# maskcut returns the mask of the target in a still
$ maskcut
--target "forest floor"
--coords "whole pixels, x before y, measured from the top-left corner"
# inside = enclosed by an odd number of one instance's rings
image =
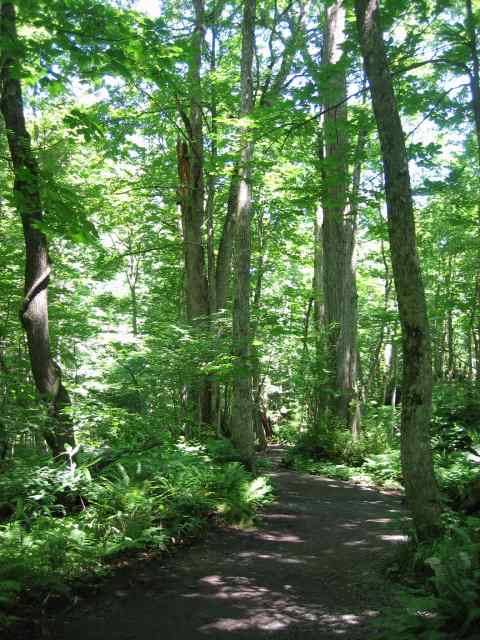
[[[280,467],[282,448],[272,446],[267,455],[273,462],[270,474],[278,500],[263,512],[255,528],[224,527],[211,530],[207,538],[168,557],[127,562],[93,594],[85,596],[70,612],[46,627],[40,637],[56,640],[188,640],[200,637],[231,640],[268,638],[303,639],[343,638],[369,640],[376,635],[368,626],[392,600],[394,587],[384,575],[385,562],[403,539],[399,524],[402,514],[401,497],[354,483],[287,471]]]

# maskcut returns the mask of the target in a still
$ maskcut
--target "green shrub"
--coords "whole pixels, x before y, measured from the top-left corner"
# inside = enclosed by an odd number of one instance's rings
[[[253,478],[238,461],[220,464],[212,457],[212,445],[208,451],[201,445],[186,445],[181,443],[177,446],[168,445],[141,452],[123,453],[121,460],[106,467],[100,476],[93,476],[92,456],[83,456],[83,465],[57,466],[39,458],[37,466],[15,464],[0,479],[0,501],[10,506],[11,520],[0,526],[0,617],[17,599],[19,594],[27,590],[40,593],[62,590],[66,582],[88,572],[102,570],[104,558],[121,550],[151,546],[162,549],[168,544],[196,535],[204,529],[215,514],[232,523],[250,522],[256,509],[271,499],[271,487],[263,477]],[[230,449],[223,444],[214,451],[221,459]]]
[[[448,384],[438,385],[434,390],[434,397],[431,433],[433,447],[436,452],[447,455],[453,452],[471,449],[480,439],[480,402],[478,398],[478,389],[473,388],[471,384],[449,382]]]
[[[298,424],[293,422],[284,422],[274,428],[274,440],[280,444],[293,445],[297,443],[300,433]]]
[[[395,449],[379,454],[368,457],[362,466],[362,471],[373,479],[376,484],[381,485],[396,485],[402,482],[402,476],[400,456],[400,450]]]
[[[239,462],[231,462],[220,468],[216,475],[214,486],[216,494],[223,497],[218,509],[225,519],[230,522],[248,523],[254,513],[255,509],[267,503],[271,498],[271,488],[268,482],[261,476],[253,479]]]
[[[211,439],[207,441],[205,446],[206,452],[214,461],[219,463],[240,461],[238,452],[235,448],[230,440],[226,438],[219,438],[215,439]]]
[[[447,512],[444,517],[445,531],[444,536],[432,545],[420,545],[412,554],[409,562],[412,567],[424,566],[428,570],[426,583],[403,593],[400,599],[401,606],[391,610],[380,623],[384,640],[409,640],[413,638],[445,640],[455,640],[466,637],[478,637],[476,633],[480,620],[480,518],[467,518],[463,521],[453,514]]]
[[[472,462],[461,452],[454,452],[447,455],[435,455],[434,458],[436,476],[441,490],[450,502],[453,509],[467,497],[468,489],[474,480],[480,477],[480,470],[479,465]]]

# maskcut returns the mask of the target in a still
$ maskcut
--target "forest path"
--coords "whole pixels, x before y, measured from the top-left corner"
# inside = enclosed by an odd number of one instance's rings
[[[283,450],[272,446],[268,455],[274,462],[271,477],[279,500],[264,512],[257,529],[224,528],[213,530],[203,542],[183,549],[169,558],[138,564],[107,582],[88,605],[78,605],[75,611],[55,625],[47,636],[54,640],[187,640],[200,638],[229,639],[307,639],[341,638],[370,640],[374,635],[365,628],[391,598],[392,588],[382,575],[382,564],[402,537],[397,523],[402,510],[399,497],[348,482],[286,471],[278,465]]]

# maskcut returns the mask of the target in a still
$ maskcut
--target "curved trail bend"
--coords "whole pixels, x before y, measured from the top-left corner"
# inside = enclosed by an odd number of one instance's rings
[[[370,640],[369,623],[390,600],[392,587],[382,576],[382,564],[402,537],[397,526],[402,509],[399,497],[351,483],[282,470],[277,464],[270,474],[279,500],[265,511],[257,528],[246,530],[231,528],[213,530],[204,541],[160,561],[144,562],[134,577],[131,570],[116,578],[114,587],[107,581],[93,601],[81,606],[49,631],[51,640],[189,640],[205,638],[230,640],[285,639],[319,640],[341,638]],[[281,455],[280,449],[272,447],[269,455],[277,463]]]

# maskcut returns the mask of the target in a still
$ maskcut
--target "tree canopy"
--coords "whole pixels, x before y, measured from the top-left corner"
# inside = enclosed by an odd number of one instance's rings
[[[404,485],[418,540],[431,544],[444,534],[445,508],[479,509],[480,497],[477,447],[480,421],[480,78],[479,50],[480,4],[475,0],[430,0],[383,3],[373,0],[231,0],[17,0],[1,2],[0,47],[0,459],[0,542],[35,514],[52,515],[55,504],[67,518],[101,503],[89,483],[103,482],[104,493],[134,471],[122,460],[139,461],[143,455],[156,474],[185,454],[192,469],[203,466],[196,446],[213,451],[209,478],[230,472],[241,485],[256,471],[255,455],[273,438],[293,446],[286,462],[301,469],[334,464],[361,466],[379,478],[389,455],[387,476]],[[463,468],[457,488],[443,470],[457,464],[460,450]],[[149,518],[137,540],[160,535]],[[189,483],[172,470],[168,483]],[[14,487],[23,484],[20,503],[14,504]],[[18,587],[5,587],[7,604]]]

